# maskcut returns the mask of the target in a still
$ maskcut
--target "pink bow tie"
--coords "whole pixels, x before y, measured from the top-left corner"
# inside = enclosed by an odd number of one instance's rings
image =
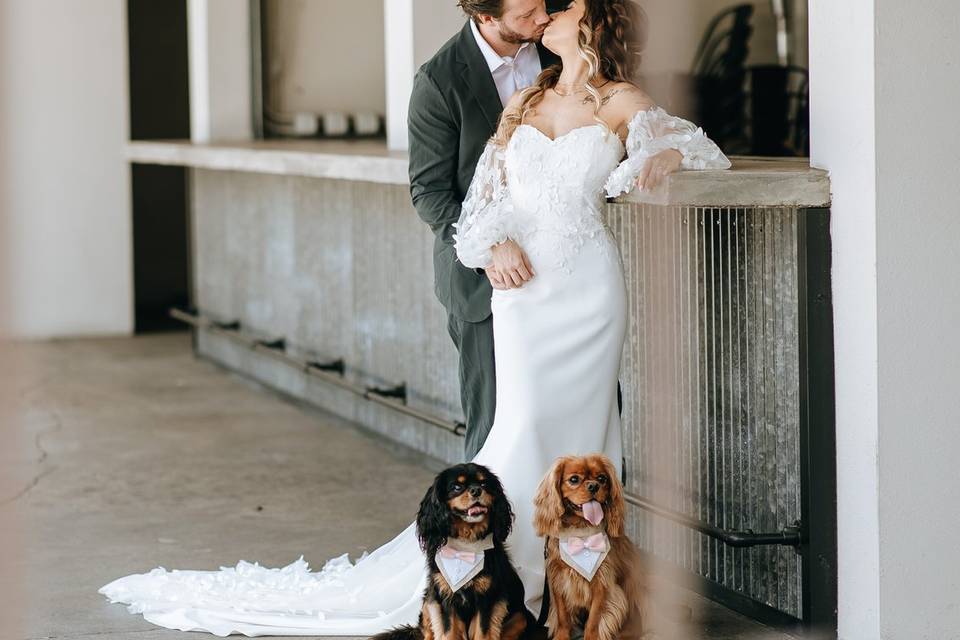
[[[455,558],[471,564],[476,561],[476,553],[467,551],[458,551],[449,546],[445,546],[440,549],[440,553],[442,557],[449,559]]]
[[[568,552],[572,555],[576,555],[580,553],[586,548],[592,551],[601,552],[606,550],[606,541],[603,533],[596,533],[584,539],[579,537],[571,537],[567,539],[566,544]]]

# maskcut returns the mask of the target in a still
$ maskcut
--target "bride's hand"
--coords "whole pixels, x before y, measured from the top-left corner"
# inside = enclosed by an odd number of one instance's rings
[[[648,158],[636,182],[637,186],[640,190],[653,190],[660,184],[664,177],[680,168],[683,157],[681,153],[674,149],[667,149],[655,155]]]
[[[503,281],[499,273],[495,269],[492,263],[484,268],[484,272],[491,284],[492,288],[501,290],[510,288]]]
[[[527,256],[517,243],[510,238],[503,242],[492,246],[492,265],[486,269],[495,271],[506,288],[518,288],[531,279],[535,275]]]

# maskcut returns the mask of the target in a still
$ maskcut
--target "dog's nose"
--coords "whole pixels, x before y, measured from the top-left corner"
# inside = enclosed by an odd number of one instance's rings
[[[476,498],[480,496],[482,492],[482,488],[480,487],[475,486],[470,488],[469,492],[472,497]]]
[[[599,489],[599,484],[596,482],[590,482],[588,483],[587,484],[587,488],[590,493],[593,494],[597,493]]]

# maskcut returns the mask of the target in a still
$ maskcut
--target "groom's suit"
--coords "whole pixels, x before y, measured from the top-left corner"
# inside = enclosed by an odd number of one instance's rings
[[[493,134],[503,108],[494,79],[467,20],[462,30],[447,42],[416,74],[409,106],[409,173],[412,201],[420,218],[429,225],[435,236],[433,259],[435,275],[435,293],[448,312],[448,330],[459,352],[459,374],[462,404],[466,422],[465,455],[468,460],[481,448],[492,425],[495,407],[495,384],[492,321],[490,305],[492,288],[482,269],[473,270],[458,262],[452,237],[465,195],[486,142]],[[542,69],[559,61],[554,54],[537,44]]]

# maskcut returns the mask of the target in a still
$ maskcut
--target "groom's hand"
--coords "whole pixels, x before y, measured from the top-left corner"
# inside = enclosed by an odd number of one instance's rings
[[[534,272],[527,256],[517,243],[510,238],[503,242],[492,246],[492,268],[487,270],[488,274],[493,271],[506,289],[520,287],[535,276]],[[496,285],[491,278],[491,284]]]

